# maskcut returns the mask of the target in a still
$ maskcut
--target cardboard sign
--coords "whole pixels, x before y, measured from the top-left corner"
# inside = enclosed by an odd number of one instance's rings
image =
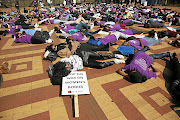
[[[89,89],[87,78],[86,73],[85,71],[77,71],[75,72],[71,72],[68,76],[64,77],[63,76],[62,85],[62,95],[76,95],[74,94],[78,95],[85,94],[90,94]]]

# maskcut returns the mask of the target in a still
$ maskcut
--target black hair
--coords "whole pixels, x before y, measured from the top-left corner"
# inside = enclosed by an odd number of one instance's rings
[[[20,30],[21,29],[16,29],[15,32],[19,32]]]
[[[101,22],[100,26],[101,28],[104,27]]]
[[[149,34],[148,38],[149,37],[154,37],[156,31],[152,30],[148,32]]]
[[[19,38],[19,33],[14,36],[17,38]]]
[[[57,63],[53,65],[53,76],[56,77],[64,77],[68,75],[70,75],[68,74],[72,71],[66,69],[65,65],[66,67],[66,62],[59,62],[61,61],[57,62]]]
[[[94,26],[97,26],[98,24],[98,22],[96,21],[94,21]]]
[[[144,28],[149,28],[149,24],[147,23],[145,23],[144,26]]]
[[[25,32],[24,30],[22,33],[23,35],[27,33]]]
[[[136,37],[134,36],[130,36],[132,37],[129,37],[125,40],[127,41],[136,39]]]
[[[131,72],[130,76],[129,74],[130,80],[132,83],[141,83],[146,81],[147,79],[147,77],[142,75],[140,72],[134,71],[136,72]]]
[[[180,43],[177,41],[175,41],[174,44],[175,44],[179,47],[180,47]]]
[[[48,46],[47,46],[45,50],[45,52],[48,50],[52,52],[53,51],[54,51],[52,48],[53,44],[52,44]]]
[[[59,30],[58,27],[54,27],[54,30],[57,31]]]

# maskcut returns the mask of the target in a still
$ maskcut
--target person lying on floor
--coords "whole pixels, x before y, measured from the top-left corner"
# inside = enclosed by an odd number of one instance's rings
[[[25,31],[24,31],[21,33],[16,34],[14,37],[14,41],[17,43],[24,43],[35,44],[50,43],[54,41],[51,39],[50,40],[50,36],[53,34],[54,30],[54,29],[49,32],[45,31],[41,32],[42,31],[36,31],[34,35],[32,36],[28,34],[27,35]]]
[[[133,36],[128,38],[127,41],[125,41],[122,45],[126,46],[130,46],[134,47],[135,50],[140,50],[144,48],[144,46],[149,46],[147,47],[152,46],[165,40],[168,38],[167,36],[159,40],[158,41],[157,32],[154,38],[137,38]]]
[[[125,63],[124,59],[123,61],[122,59],[124,58],[122,55],[110,53],[99,53],[92,51],[77,50],[75,54],[65,58],[62,58],[60,61],[53,65],[50,65],[49,68],[48,73],[52,84],[55,85],[61,85],[62,79],[63,77],[67,76],[70,72],[79,70],[83,69],[83,66],[88,67],[90,67],[100,69],[110,66],[114,64],[118,64]],[[112,58],[116,58],[112,61],[102,62],[95,61],[98,60],[110,59]],[[118,58],[119,58],[121,59],[117,59]]]
[[[109,45],[99,46],[95,46],[88,43],[80,43],[76,41],[72,41],[72,39],[67,38],[65,43],[63,43],[56,45],[50,44],[52,45],[47,46],[46,50],[45,51],[44,58],[47,58],[49,53],[54,52],[59,56],[65,58],[63,57],[68,57],[75,54],[77,50],[80,51],[109,51]]]
[[[32,25],[30,24],[32,20],[33,19],[29,20],[28,20],[22,15],[19,16],[20,19],[19,19],[13,23],[16,25],[21,25],[23,29],[26,29],[35,28],[34,25]]]
[[[144,82],[148,79],[153,79],[160,75],[161,73],[155,66],[153,63],[153,60],[156,59],[160,59],[164,57],[171,57],[173,54],[169,52],[165,53],[155,54],[147,55],[146,53],[139,51],[140,52],[136,52],[133,56],[132,59],[129,64],[126,65],[120,69],[117,70],[117,74],[118,73],[121,75],[126,77],[130,82],[135,83],[140,83]],[[152,68],[153,72],[151,72],[149,71],[149,67]]]
[[[149,20],[144,24],[144,28],[158,28],[167,27],[171,26],[172,22],[171,22],[167,25],[162,24],[164,23],[159,23]]]

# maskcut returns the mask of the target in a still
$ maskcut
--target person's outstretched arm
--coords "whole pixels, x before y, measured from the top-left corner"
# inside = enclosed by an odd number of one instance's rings
[[[129,79],[129,78],[128,74],[123,71],[120,69],[118,69],[117,72],[119,74]]]
[[[150,68],[151,67],[154,73],[155,71],[156,75],[157,76],[161,75],[161,74],[160,70],[157,69],[154,64],[151,64]]]

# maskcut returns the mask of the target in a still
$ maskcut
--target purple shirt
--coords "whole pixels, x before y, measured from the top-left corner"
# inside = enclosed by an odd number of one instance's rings
[[[83,35],[79,32],[76,33],[71,35],[71,37],[74,37],[74,40],[77,41],[85,41],[83,39]]]
[[[117,41],[117,40],[116,36],[112,34],[113,35],[110,35],[100,38],[97,39],[102,42],[102,45],[105,45],[110,42],[113,43]]]
[[[99,24],[105,23],[105,21],[100,21],[96,24],[99,26],[101,25]]]
[[[67,32],[72,29],[76,29],[76,27],[74,26],[68,26],[70,27],[65,27],[61,29],[65,32]]]
[[[133,40],[128,41],[129,45],[135,48],[135,50],[141,50],[142,48],[140,44],[140,41],[135,39]],[[147,41],[143,39],[141,39],[142,43],[144,46],[148,46]]]
[[[122,29],[125,31],[119,31],[122,33],[129,35],[133,35],[133,33],[131,29]]]
[[[121,68],[122,71],[133,70],[140,72],[141,74],[147,77],[147,79],[151,79],[156,78],[156,73],[154,72],[150,72],[148,68],[149,68],[149,67],[152,63],[152,59],[147,54],[143,52],[138,52],[136,53],[135,53],[131,61],[131,63]]]
[[[51,24],[54,24],[54,19],[51,19],[49,20]]]
[[[113,24],[115,25],[111,25],[107,28],[109,28],[109,31],[119,31],[121,29],[120,24]]]
[[[131,22],[131,20],[122,20],[123,24],[126,24]]]
[[[20,38],[16,38],[15,42],[24,43],[29,43],[30,45],[31,41],[31,37],[33,36],[27,34],[25,35],[24,35]]]

